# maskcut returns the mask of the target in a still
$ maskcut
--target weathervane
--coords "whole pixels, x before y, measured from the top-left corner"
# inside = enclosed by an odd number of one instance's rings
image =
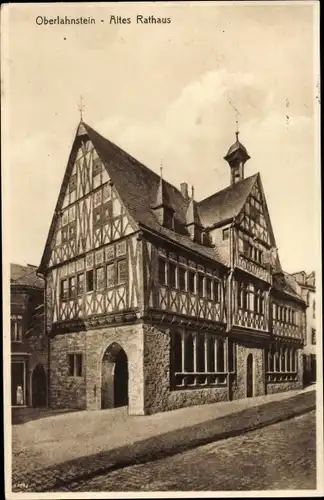
[[[231,105],[235,112],[236,120],[236,130],[235,135],[236,133],[236,140],[238,140],[239,131],[239,127],[238,116],[241,116],[239,112],[230,99],[228,100],[229,104]]]
[[[163,177],[163,159],[161,159],[160,168],[160,176],[162,180]]]
[[[83,113],[85,109],[85,107],[83,103],[83,98],[81,94],[80,99],[80,103],[78,105],[78,109],[80,113],[80,120],[83,121]]]

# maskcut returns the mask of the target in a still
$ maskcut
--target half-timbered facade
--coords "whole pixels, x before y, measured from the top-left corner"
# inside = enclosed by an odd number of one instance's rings
[[[190,405],[256,395],[300,387],[302,366],[300,360],[304,331],[305,303],[291,285],[288,276],[282,271],[259,173],[244,179],[244,163],[250,158],[238,138],[225,157],[230,166],[231,186],[198,203],[184,182],[179,190],[81,121],[75,137],[39,270],[45,276],[47,301],[46,308],[47,332],[50,338],[50,405],[96,409],[128,404],[130,414],[144,414]]]

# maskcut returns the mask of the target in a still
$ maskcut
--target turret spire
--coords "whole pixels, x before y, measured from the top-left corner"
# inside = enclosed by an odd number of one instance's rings
[[[174,211],[171,206],[169,197],[166,185],[163,179],[163,164],[161,159],[160,172],[160,176],[158,185],[156,195],[155,203],[151,207],[155,212],[160,224],[169,228],[173,228],[173,219]]]
[[[83,103],[83,98],[81,94],[80,99],[80,101],[78,105],[78,109],[80,113],[80,121],[83,122],[83,113],[85,109],[85,107]]]
[[[235,143],[231,145],[225,157],[224,158],[229,164],[231,172],[231,185],[232,185],[239,181],[244,179],[244,164],[250,157],[244,145],[240,142],[238,136],[239,136],[238,123],[237,121],[237,129],[235,133],[236,139]]]
[[[194,198],[194,186],[192,186],[191,191],[191,199],[190,199],[186,214],[186,225],[190,234],[191,238],[195,241],[201,242],[201,236],[203,228],[200,219],[198,211],[197,204]]]

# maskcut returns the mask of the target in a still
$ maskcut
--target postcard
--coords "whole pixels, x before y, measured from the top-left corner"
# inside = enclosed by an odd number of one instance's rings
[[[6,499],[207,497],[281,497],[320,496],[323,492],[323,399],[321,242],[319,5],[317,1],[167,2],[16,3],[1,5],[2,102],[3,290],[3,339]]]

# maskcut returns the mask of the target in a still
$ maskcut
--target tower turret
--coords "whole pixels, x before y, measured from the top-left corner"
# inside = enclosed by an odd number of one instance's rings
[[[231,145],[224,159],[229,163],[231,174],[230,180],[230,184],[232,185],[239,181],[244,179],[244,167],[245,163],[250,157],[246,149],[243,145],[238,139],[239,131],[236,131],[236,142]]]

